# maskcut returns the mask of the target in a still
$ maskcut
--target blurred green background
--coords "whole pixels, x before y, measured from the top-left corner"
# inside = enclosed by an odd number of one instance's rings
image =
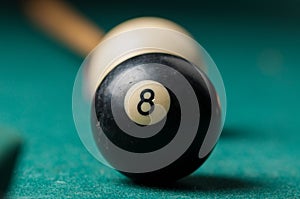
[[[157,1],[108,1],[102,2],[77,0],[70,2],[86,16],[107,30],[127,19],[140,16],[158,16],[170,19],[184,26],[210,54],[219,68],[226,87],[228,102],[228,109],[225,127],[219,142],[212,155],[203,166],[192,175],[177,183],[164,187],[150,187],[134,184],[120,174],[101,165],[85,150],[78,137],[73,123],[71,103],[73,82],[77,71],[83,60],[60,44],[32,27],[23,15],[20,8],[20,1],[1,1],[0,12],[0,126],[16,129],[25,141],[22,150],[7,197],[12,198],[128,198],[188,197],[223,198],[300,198],[300,118],[299,114],[300,80],[300,1],[295,0],[277,1],[216,1]]]

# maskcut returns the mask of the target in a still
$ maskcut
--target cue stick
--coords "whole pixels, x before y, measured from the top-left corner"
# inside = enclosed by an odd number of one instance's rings
[[[85,57],[98,44],[99,44],[104,35],[104,31],[102,30],[93,23],[86,18],[73,7],[66,2],[59,0],[27,0],[23,5],[23,9],[25,13],[33,24],[51,36],[62,42],[72,50],[76,52],[79,56]]]

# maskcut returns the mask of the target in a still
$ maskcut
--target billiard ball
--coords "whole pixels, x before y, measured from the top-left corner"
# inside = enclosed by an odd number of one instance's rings
[[[187,61],[179,57],[167,54],[157,53],[150,53],[137,56],[127,60],[118,65],[107,75],[97,89],[95,97],[95,118],[93,124],[93,129],[95,140],[97,140],[97,145],[101,153],[113,168],[123,168],[121,172],[134,179],[140,181],[154,182],[158,179],[162,179],[162,181],[169,181],[178,179],[192,172],[202,164],[206,157],[199,159],[198,154],[202,143],[210,124],[211,112],[211,99],[208,86],[206,85],[207,79],[197,68]],[[142,170],[144,162],[153,166],[155,160],[158,167],[161,164],[159,158],[166,159],[173,153],[171,141],[176,140],[177,143],[174,150],[181,145],[185,144],[183,140],[188,131],[194,131],[190,136],[195,138],[189,140],[189,146],[181,156],[175,161],[158,170],[148,171],[149,167]],[[124,150],[121,151],[115,151],[112,146],[108,146],[106,136],[112,144]],[[158,152],[160,149],[170,144],[170,149],[169,153],[164,153]],[[146,154],[153,154],[157,153],[156,157],[151,161]],[[135,173],[135,169],[143,171]],[[100,132],[97,126],[103,130]],[[130,169],[132,172],[125,172]],[[124,172],[124,167],[128,167]],[[104,134],[98,133],[103,131]],[[128,160],[124,160],[125,156]]]
[[[79,135],[88,150],[100,161],[136,181],[147,183],[169,182],[177,180],[190,174],[202,165],[211,153],[220,135],[224,121],[226,106],[224,99],[225,93],[223,83],[215,65],[204,49],[191,38],[185,30],[171,22],[162,19],[150,18],[144,18],[127,22],[113,30],[104,39],[85,60],[76,78],[73,93],[73,115]]]

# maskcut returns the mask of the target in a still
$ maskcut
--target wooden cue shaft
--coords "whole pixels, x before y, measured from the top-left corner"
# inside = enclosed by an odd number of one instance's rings
[[[34,24],[40,28],[53,37],[66,44],[70,49],[74,51],[81,56],[85,56],[100,42],[104,35],[104,32],[94,24],[83,16],[70,5],[64,1],[58,0],[26,0],[23,6],[25,13]]]

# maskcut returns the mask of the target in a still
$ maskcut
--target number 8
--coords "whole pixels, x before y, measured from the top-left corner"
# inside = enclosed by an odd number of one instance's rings
[[[137,106],[138,112],[142,115],[146,116],[150,114],[151,114],[154,109],[154,104],[153,100],[155,95],[153,90],[149,89],[145,89],[141,92],[140,97],[141,101],[139,102]],[[143,111],[141,106],[142,106],[143,103],[149,103],[151,107],[149,111]],[[150,93],[150,97],[149,98],[145,98],[145,95],[146,93]]]

